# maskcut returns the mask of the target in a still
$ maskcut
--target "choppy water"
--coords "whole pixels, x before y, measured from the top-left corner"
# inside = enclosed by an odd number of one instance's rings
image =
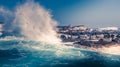
[[[25,38],[8,37],[4,38],[1,38],[0,41],[0,67],[119,67],[120,65],[120,55],[104,54],[105,53],[96,52],[88,50],[84,50],[79,48],[75,48],[62,45],[54,45],[42,43],[34,41],[23,39]]]

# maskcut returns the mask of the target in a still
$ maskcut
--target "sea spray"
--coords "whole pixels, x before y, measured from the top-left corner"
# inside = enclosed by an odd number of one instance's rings
[[[54,20],[52,18],[49,12],[49,11],[46,10],[37,3],[31,2],[27,2],[22,5],[20,5],[16,7],[16,11],[13,11],[13,12],[9,10],[4,8],[5,7],[0,7],[0,17],[2,17],[5,24],[4,23],[4,28],[2,28],[6,31],[16,31],[15,30],[19,31],[18,35],[22,35],[28,38],[28,39],[32,39],[32,40],[44,42],[48,44],[60,44],[61,42],[61,41],[57,36],[57,32],[56,34],[55,27],[57,26],[57,22]],[[98,48],[88,47],[89,49],[81,47],[79,48],[82,49],[91,50],[93,51],[105,53],[110,54],[120,55],[120,46],[115,46],[105,47],[103,46],[102,48]],[[57,51],[56,49],[56,54],[60,55],[59,54],[60,50],[62,50],[66,49],[65,47],[69,48],[67,47],[69,46],[59,46],[59,49],[58,46],[53,46],[59,50]],[[13,36],[13,37],[8,38],[8,37],[2,39],[2,37],[0,40],[3,41],[11,39],[15,40],[13,39],[17,38]],[[39,50],[41,49],[41,45],[40,48],[38,44],[37,46],[32,45],[32,48]],[[49,46],[45,44],[44,47]],[[45,49],[43,50],[49,50],[47,49],[49,48]],[[18,39],[22,39],[20,38],[22,37],[18,38]],[[22,38],[23,40],[25,39],[23,38]],[[12,33],[15,34],[14,32]],[[13,21],[14,19],[14,23]],[[30,46],[29,44],[28,46]]]
[[[20,30],[20,34],[21,34],[30,39],[39,41],[44,42],[50,44],[59,44],[61,40],[57,37],[57,32],[56,34],[55,28],[57,24],[58,23],[54,20],[52,18],[49,12],[43,8],[37,3],[31,2],[26,2],[26,3],[17,7],[16,10],[14,23],[15,27],[16,28]]]
[[[120,45],[118,44],[112,44],[114,45],[106,46],[102,46],[102,47],[97,49],[98,51],[103,53],[115,55],[120,55]]]
[[[8,32],[13,31],[13,26],[14,14],[13,12],[1,6],[0,7],[0,22],[3,22],[4,24],[2,30],[5,31],[10,31]]]

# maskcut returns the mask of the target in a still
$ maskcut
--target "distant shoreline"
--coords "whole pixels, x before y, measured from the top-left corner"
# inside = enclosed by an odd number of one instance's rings
[[[68,42],[72,42],[74,45],[72,46],[76,46],[77,44],[77,47],[82,46],[93,47],[97,47],[106,46],[114,44],[120,44],[120,29],[116,27],[109,27],[97,29],[87,28],[87,27],[83,25],[80,25],[76,26],[60,26],[56,27],[58,28],[58,32],[57,30],[59,36],[62,40],[62,41],[66,43]]]

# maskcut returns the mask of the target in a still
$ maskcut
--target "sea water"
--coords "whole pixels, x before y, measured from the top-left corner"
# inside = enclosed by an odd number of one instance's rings
[[[36,41],[27,40],[23,38],[11,37],[0,38],[0,67],[111,67],[120,66],[120,56],[119,54],[117,55],[105,53],[99,52],[77,48],[72,47],[68,46],[61,45],[59,46],[54,46],[58,44],[47,44]]]
[[[9,36],[1,37],[0,40],[0,67],[119,67],[120,65],[120,55],[119,48],[113,47],[109,49],[109,48],[100,49],[90,50],[92,49],[75,48],[72,46],[65,46],[57,36],[56,30],[57,22],[54,20],[52,18],[49,12],[49,11],[46,10],[37,3],[31,2],[27,2],[22,5],[16,6],[16,7],[15,11],[10,11],[4,8],[1,8],[0,6],[0,16],[2,16],[5,23],[3,27],[3,30],[7,31],[12,32],[13,36]]]

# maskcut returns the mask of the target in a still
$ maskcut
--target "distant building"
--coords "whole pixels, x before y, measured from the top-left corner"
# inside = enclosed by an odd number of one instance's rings
[[[114,30],[112,31],[117,30],[119,29],[116,27],[106,27],[104,28],[99,28],[99,31],[108,30],[106,31],[110,30]]]
[[[69,25],[67,26],[58,26],[56,27],[60,30],[66,30],[71,29],[71,26]]]
[[[75,30],[79,30],[84,31],[88,28],[83,25],[79,25],[77,26],[73,26],[72,29]]]

